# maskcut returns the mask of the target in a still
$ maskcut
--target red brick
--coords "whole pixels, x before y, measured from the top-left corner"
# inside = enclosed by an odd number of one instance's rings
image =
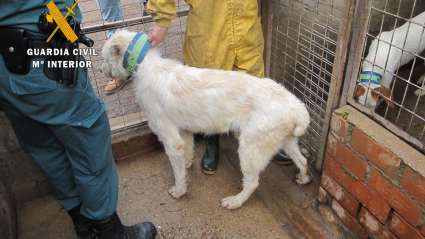
[[[334,157],[336,153],[336,145],[338,142],[336,138],[331,134],[328,134],[327,148],[326,150],[330,155]]]
[[[318,200],[319,202],[323,204],[327,204],[328,202],[327,197],[328,199],[328,193],[321,187],[319,187]]]
[[[369,160],[380,169],[387,174],[390,178],[395,179],[397,176],[400,165],[401,160],[389,151],[370,138],[365,134],[356,128],[354,128],[350,142],[351,146],[358,152]]]
[[[422,227],[421,233],[425,236],[425,222]]]
[[[356,200],[340,185],[334,180],[325,172],[322,174],[322,178],[321,185],[334,199],[338,201],[338,202],[350,215],[354,217],[356,216],[360,206],[360,203]]]
[[[409,193],[423,204],[425,205],[425,178],[420,174],[416,172],[411,168],[407,166],[405,169],[401,179],[401,186]]]
[[[367,163],[350,149],[338,141],[336,144],[336,154],[334,158],[337,162],[338,162],[357,177],[359,180],[364,181],[366,173],[366,169],[368,165]]]
[[[395,235],[399,238],[418,239],[424,239],[425,237],[420,234],[418,230],[417,230],[413,227],[407,222],[398,214],[395,212],[393,215],[391,222],[389,226],[389,230]]]
[[[384,239],[396,239],[396,237],[390,232],[380,223],[378,219],[377,219],[368,211],[363,207],[362,207],[359,214],[359,221],[362,226],[375,238]]]
[[[417,226],[422,215],[422,208],[411,199],[402,192],[388,180],[384,177],[376,170],[372,170],[368,186],[378,195],[393,208],[404,218],[410,223],[414,226]]]
[[[349,192],[376,217],[383,223],[387,222],[391,208],[380,198],[373,192],[364,184],[347,175],[344,180],[344,184],[343,185],[345,189]]]
[[[353,178],[349,175],[345,173],[341,165],[336,162],[329,154],[326,154],[324,164],[324,171],[332,178],[341,185],[356,199],[367,208],[370,209],[368,210],[384,224],[387,219],[391,209],[387,204],[368,188],[367,186]]]
[[[335,201],[333,201],[332,205],[332,209],[334,213],[338,216],[341,221],[347,228],[348,229],[361,238],[368,239],[368,235],[363,227],[358,223],[356,219],[351,216],[344,208]]]
[[[327,153],[325,156],[324,165],[324,170],[334,179],[340,184],[342,184],[346,175],[346,174],[343,170],[342,166],[338,163]]]
[[[349,125],[346,121],[345,119],[344,119],[340,116],[334,113],[332,116],[331,123],[330,125],[331,131],[339,141],[344,142],[346,142],[349,130]]]

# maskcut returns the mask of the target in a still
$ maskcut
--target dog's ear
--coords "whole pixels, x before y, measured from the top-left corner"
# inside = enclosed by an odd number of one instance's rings
[[[386,97],[382,97],[391,108],[395,108],[395,106],[393,102],[393,97],[391,89],[390,89],[386,87],[382,86],[376,89],[372,92],[372,96],[374,99],[373,94],[376,93],[378,98],[380,94],[381,95]],[[379,92],[379,95],[377,93],[375,92]]]
[[[110,49],[110,53],[115,56],[121,56],[119,55],[123,54],[119,45],[117,44],[113,45],[112,45]]]
[[[357,98],[365,93],[365,88],[362,86],[360,86],[357,84],[354,92],[355,94],[354,98]]]

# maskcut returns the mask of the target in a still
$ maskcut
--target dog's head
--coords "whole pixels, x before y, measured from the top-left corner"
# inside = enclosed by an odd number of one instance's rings
[[[383,101],[381,100],[385,100],[388,105],[392,108],[396,107],[395,106],[393,102],[393,98],[391,90],[387,87],[381,86],[374,88],[370,88],[360,83],[356,85],[354,97],[359,103],[372,110],[376,110],[374,109]]]
[[[371,71],[363,71],[360,75],[358,82],[356,86],[354,94],[354,98],[361,104],[370,109],[374,110],[384,99],[390,107],[394,108],[394,104],[392,100],[392,93],[390,89],[382,85],[382,75],[377,72]],[[363,68],[367,67],[366,66],[364,61],[364,63]]]
[[[106,77],[110,78],[114,78],[125,79],[132,74],[132,73],[123,67],[123,63],[124,55],[129,45],[136,34],[136,32],[130,32],[126,30],[122,30],[118,29],[105,44],[102,50],[102,54],[104,61],[101,67],[101,70]]]

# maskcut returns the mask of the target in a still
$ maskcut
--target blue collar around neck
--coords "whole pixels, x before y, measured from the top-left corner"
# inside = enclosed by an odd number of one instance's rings
[[[362,83],[370,83],[368,82],[375,84],[380,85],[382,81],[382,75],[381,75],[378,73],[370,71],[364,71],[360,74],[360,79],[358,80]]]
[[[147,39],[147,34],[143,33],[137,33],[127,48],[125,53],[124,56],[123,63],[123,67],[132,73],[135,73],[137,69],[138,64],[142,62],[146,55],[151,45],[151,44]]]

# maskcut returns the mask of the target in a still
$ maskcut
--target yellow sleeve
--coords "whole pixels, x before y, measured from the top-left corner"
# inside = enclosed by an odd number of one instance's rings
[[[149,0],[148,3],[148,10],[151,14],[157,25],[163,27],[169,27],[171,24],[171,20],[177,17],[176,11],[175,8],[175,0]]]

